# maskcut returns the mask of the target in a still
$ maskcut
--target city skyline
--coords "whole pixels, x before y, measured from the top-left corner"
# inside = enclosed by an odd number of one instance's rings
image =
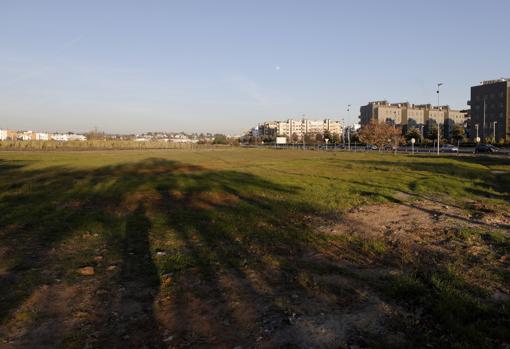
[[[488,56],[487,49],[496,46],[507,26],[506,18],[510,4],[504,1],[477,3],[431,1],[424,3],[366,1],[362,3],[323,1],[296,4],[290,1],[245,3],[223,1],[214,3],[194,2],[183,4],[155,1],[146,4],[142,9],[134,3],[115,1],[106,4],[96,1],[80,4],[58,1],[5,2],[0,6],[0,128],[86,132],[95,128],[111,133],[136,133],[159,130],[237,134],[263,120],[305,117],[315,119],[345,120],[347,124],[358,122],[359,107],[371,100],[416,101],[436,105],[436,84],[441,82],[441,103],[456,109],[465,109],[470,96],[470,88],[481,81],[510,76],[507,60],[510,49],[502,44],[498,49],[499,55]]]

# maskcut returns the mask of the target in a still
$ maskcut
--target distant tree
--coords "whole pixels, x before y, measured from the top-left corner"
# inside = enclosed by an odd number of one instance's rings
[[[359,132],[355,131],[351,133],[350,136],[351,143],[360,143],[361,141],[360,137]]]
[[[275,143],[276,139],[276,137],[271,135],[263,135],[261,139],[264,144],[273,143]]]
[[[292,144],[293,143],[297,143],[299,140],[299,135],[298,137],[297,133],[293,133],[291,137]]]
[[[376,145],[380,150],[386,146],[397,146],[401,143],[403,138],[401,129],[392,125],[384,123],[379,123],[374,120],[368,124],[363,126],[359,131],[359,137],[361,141],[367,144],[371,144]]]
[[[104,132],[103,131],[99,131],[96,127],[93,131],[90,131],[86,133],[85,134],[88,140],[105,140],[106,138],[106,136]]]
[[[332,136],[329,130],[326,130],[323,135],[324,142],[327,139],[329,139],[329,142],[333,141],[332,140]]]
[[[406,139],[409,143],[413,137],[417,142],[421,140],[421,134],[419,130],[415,128],[410,128],[407,132],[405,136]]]
[[[232,146],[239,146],[240,142],[240,139],[237,137],[229,137],[231,138],[227,138],[227,144],[231,145]]]
[[[428,125],[426,128],[424,136],[427,140],[435,140],[437,137],[437,125]]]
[[[438,129],[438,125],[436,124],[432,124],[431,126],[430,124],[426,133],[425,138],[426,138],[433,142],[437,140]],[[442,133],[440,128],[439,133],[440,131],[440,142],[442,138]]]
[[[319,133],[318,132],[315,136],[315,142],[318,144],[323,143],[323,135]]]
[[[314,134],[308,133],[306,134],[305,135],[305,143],[308,144],[315,144],[316,139]]]
[[[213,144],[227,144],[227,137],[225,135],[221,134],[216,134],[214,135]]]
[[[338,133],[334,133],[333,132],[332,137],[330,142],[336,144],[340,143],[340,135]]]
[[[452,129],[452,140],[453,140],[457,142],[462,142],[465,140],[466,136],[464,127],[463,127],[460,125],[454,125]]]

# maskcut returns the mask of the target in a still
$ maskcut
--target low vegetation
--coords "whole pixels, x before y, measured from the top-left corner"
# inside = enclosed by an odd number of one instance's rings
[[[205,148],[209,146],[205,144],[177,143],[160,141],[140,141],[118,140],[89,140],[87,141],[8,141],[0,141],[0,150],[42,150],[46,151],[51,150],[116,150],[129,149],[133,150],[160,149],[186,149]]]
[[[261,149],[217,148],[209,149],[73,152],[0,152],[0,340],[7,346],[92,347],[317,347],[503,347],[509,344],[510,286],[510,166],[504,158],[413,156],[378,153],[335,153]]]

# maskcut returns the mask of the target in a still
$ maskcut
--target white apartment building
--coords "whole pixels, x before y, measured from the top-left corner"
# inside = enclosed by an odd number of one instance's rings
[[[18,137],[22,140],[25,141],[35,140],[36,134],[32,131],[27,131],[20,133]]]
[[[56,133],[51,135],[51,140],[60,141],[68,141],[69,139],[67,134],[62,134]]]
[[[86,136],[78,134],[71,134],[67,135],[67,140],[70,141],[85,141],[87,140]]]
[[[43,141],[47,141],[51,138],[50,137],[48,133],[41,133],[37,132],[39,133],[35,133],[35,139],[38,140]]]
[[[315,120],[303,119],[299,120],[291,119],[284,121],[278,121],[266,122],[260,125],[259,125],[257,134],[262,135],[284,136],[289,137],[295,135],[300,138],[302,138],[304,134],[322,134],[327,132],[340,135],[342,132],[341,122],[328,119],[322,120]]]
[[[0,129],[0,141],[3,141],[7,140],[8,134],[7,130]]]

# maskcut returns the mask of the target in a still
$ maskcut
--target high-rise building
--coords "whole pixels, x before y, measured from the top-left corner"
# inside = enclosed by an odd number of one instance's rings
[[[480,85],[471,87],[471,98],[468,103],[471,107],[470,138],[474,140],[478,136],[484,142],[495,137],[495,141],[506,140],[510,140],[510,79],[501,79],[497,80],[484,81]]]

